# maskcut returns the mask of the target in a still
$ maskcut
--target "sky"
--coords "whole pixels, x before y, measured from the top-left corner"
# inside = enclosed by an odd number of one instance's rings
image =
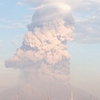
[[[100,31],[99,27],[100,21],[100,16],[99,18],[100,12],[100,1],[98,0],[69,0],[64,0],[68,2],[68,5],[70,5],[72,9],[72,15],[75,21],[74,26],[73,36],[74,40],[68,43],[67,48],[68,46],[68,51],[71,56],[70,62],[71,66],[70,73],[70,83],[80,88],[85,90],[94,95],[100,97],[100,60],[100,35],[99,31]],[[17,69],[17,70],[9,68],[10,69],[5,68],[5,60],[13,56],[18,48],[21,46],[23,39],[23,35],[28,31],[27,26],[31,21],[36,8],[34,6],[34,8],[30,5],[31,1],[32,0],[26,0],[27,2],[19,0],[11,0],[7,1],[1,0],[0,3],[0,86],[1,90],[12,86],[16,85],[19,77],[20,70]]]

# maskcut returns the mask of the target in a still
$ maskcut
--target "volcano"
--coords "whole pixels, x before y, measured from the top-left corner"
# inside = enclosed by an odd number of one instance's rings
[[[20,69],[21,73],[19,81],[19,85],[11,89],[9,89],[5,91],[0,94],[0,100],[46,100],[48,97],[52,100],[80,100],[89,100],[90,98],[90,94],[86,93],[83,91],[69,84],[70,74],[70,56],[68,52],[67,51],[67,41],[72,41],[73,39],[72,33],[74,28],[73,29],[74,20],[71,13],[71,8],[67,3],[62,0],[56,0],[52,2],[49,0],[40,0],[34,1],[36,0],[31,0],[33,7],[37,6],[36,10],[33,15],[32,19],[32,23],[31,23],[27,26],[28,30],[28,31],[24,36],[23,42],[21,46],[17,50],[14,56],[4,62],[7,69],[8,68]],[[93,97],[94,100],[97,100],[97,98]],[[36,3],[36,5],[33,4]]]
[[[40,91],[37,91],[37,87],[33,88],[31,84],[23,85],[17,85],[16,87],[3,91],[0,95],[0,100],[42,100],[40,99],[44,100],[48,100],[46,99],[50,98],[50,100],[100,100],[96,97],[91,96],[89,93],[88,93],[84,91],[69,84],[67,85],[54,87],[52,84],[52,86],[48,88],[47,88],[48,87],[47,84],[47,83],[43,85],[43,87],[41,88],[42,87],[40,87],[37,85]],[[46,87],[46,89],[48,90],[45,91],[42,89],[44,87]],[[58,85],[57,83],[56,85]]]

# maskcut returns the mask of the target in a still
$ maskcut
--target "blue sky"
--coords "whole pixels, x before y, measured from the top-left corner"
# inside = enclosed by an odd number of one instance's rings
[[[71,57],[70,64],[71,62],[71,83],[83,89],[100,97],[100,60],[100,33],[100,28],[99,30],[100,22],[99,24],[100,20],[100,2],[97,0],[88,0],[83,2],[82,0],[72,0],[74,3],[68,1],[68,3],[72,8],[72,14],[74,18],[75,22],[74,28],[75,26],[75,28],[73,32],[74,39],[72,42],[68,42],[68,52],[70,53]],[[24,3],[24,1],[12,0],[7,1],[1,0],[0,3],[0,83],[0,87],[7,87],[13,85],[11,84],[16,84],[18,78],[19,72],[19,70],[10,69],[6,69],[4,65],[5,60],[9,58],[15,54],[17,48],[21,46],[23,38],[23,35],[28,31],[27,29],[27,25],[31,22],[31,18],[34,12],[35,11],[30,9],[33,8],[29,5]],[[28,0],[30,1],[32,0]],[[10,79],[10,83],[9,81]]]

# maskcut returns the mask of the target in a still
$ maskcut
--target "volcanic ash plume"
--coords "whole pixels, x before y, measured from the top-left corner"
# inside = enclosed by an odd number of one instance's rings
[[[60,95],[57,97],[61,96],[61,93],[59,92],[66,90],[65,87],[65,86],[68,82],[69,78],[69,74],[70,64],[69,62],[70,56],[67,51],[67,46],[66,48],[67,41],[71,41],[72,39],[72,33],[71,35],[73,28],[73,19],[71,13],[71,7],[66,4],[59,1],[58,3],[53,3],[47,2],[45,3],[41,0],[42,4],[42,7],[40,4],[40,7],[37,7],[36,11],[33,16],[32,21],[33,22],[26,27],[28,27],[28,31],[25,35],[24,38],[24,40],[21,47],[19,48],[14,56],[15,57],[9,58],[11,59],[6,60],[5,64],[7,68],[9,67],[16,68],[14,69],[18,68],[21,69],[22,73],[21,78],[21,82],[27,91],[31,91],[31,93],[29,95],[34,98],[32,93],[33,93],[34,90],[35,96],[34,94],[35,98],[38,93],[38,97],[40,93],[44,91],[47,96],[49,96],[53,97],[52,95]],[[62,96],[64,99],[64,94]],[[28,99],[23,99],[26,100]]]

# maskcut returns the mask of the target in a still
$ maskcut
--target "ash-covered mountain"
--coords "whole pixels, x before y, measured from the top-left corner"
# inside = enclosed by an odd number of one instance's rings
[[[63,86],[59,84],[56,83],[55,85],[53,84],[52,83],[50,87],[50,84],[48,88],[47,84],[48,85],[46,82],[45,84],[40,86],[39,84],[39,87],[37,83],[37,87],[33,87],[33,86],[29,84],[25,85],[19,85],[11,89],[9,89],[5,91],[0,94],[0,100],[42,100],[40,99],[44,100],[48,100],[49,97],[50,99],[51,100],[99,100],[99,98],[95,97],[84,91],[69,84],[67,85],[63,85]],[[36,89],[39,88],[39,91]],[[42,89],[45,88],[44,90]],[[56,84],[56,88],[55,86]]]

